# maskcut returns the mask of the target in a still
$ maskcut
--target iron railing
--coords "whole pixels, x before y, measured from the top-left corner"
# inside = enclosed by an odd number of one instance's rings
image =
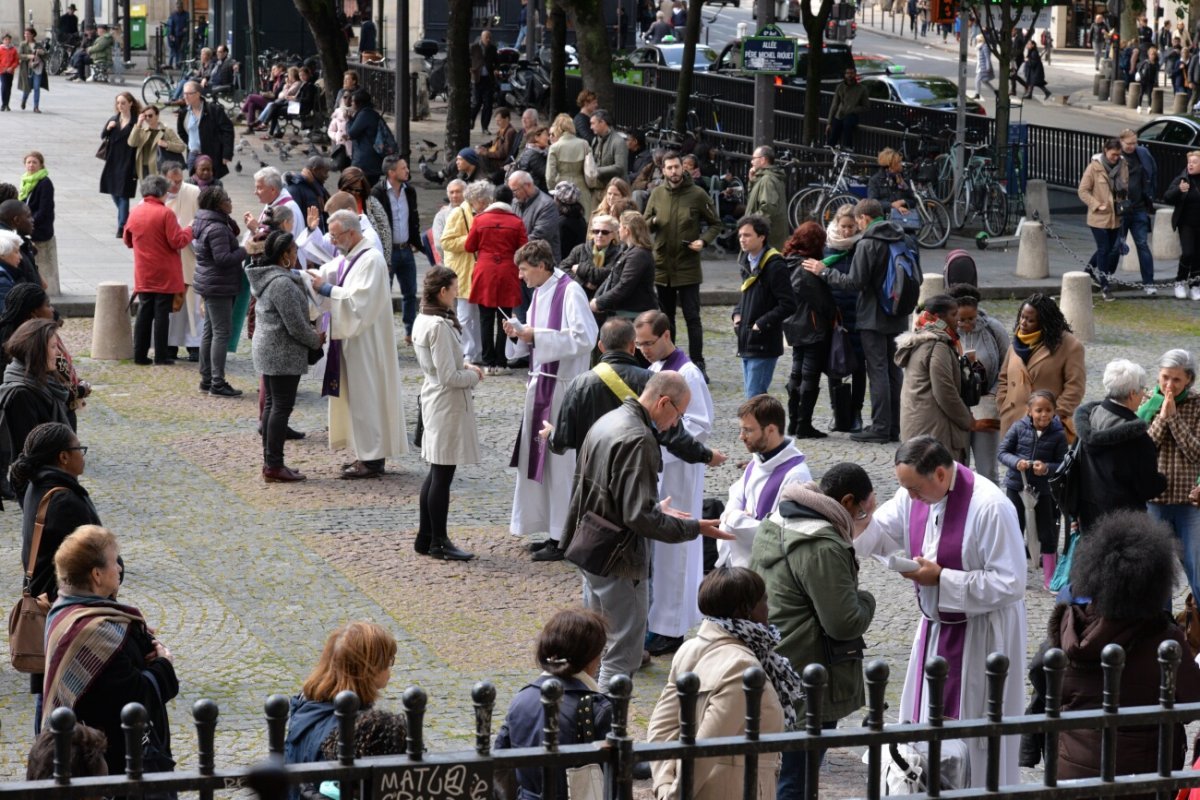
[[[54,777],[46,780],[0,784],[0,800],[39,800],[109,796],[137,797],[160,792],[197,792],[202,800],[209,800],[215,792],[251,786],[267,800],[281,799],[288,786],[337,779],[344,800],[381,800],[404,797],[486,800],[503,770],[542,769],[544,800],[557,800],[555,773],[567,767],[598,763],[604,770],[606,800],[631,800],[634,762],[679,760],[680,798],[691,799],[696,758],[737,755],[745,758],[743,798],[757,796],[757,761],[761,755],[792,751],[805,752],[808,762],[805,798],[815,800],[821,793],[819,762],[825,748],[866,747],[867,754],[865,797],[879,798],[884,749],[899,743],[926,742],[928,753],[928,797],[969,798],[988,796],[1054,798],[1114,797],[1138,793],[1169,792],[1200,785],[1199,773],[1173,769],[1175,725],[1200,719],[1200,702],[1175,703],[1176,678],[1181,656],[1179,643],[1167,640],[1158,647],[1160,704],[1121,709],[1119,699],[1125,652],[1114,643],[1102,651],[1103,692],[1101,709],[1062,711],[1062,687],[1068,659],[1060,649],[1050,649],[1044,657],[1046,713],[1003,718],[1002,709],[1010,660],[997,652],[986,660],[986,718],[955,720],[944,718],[942,700],[949,666],[938,656],[926,664],[928,722],[885,725],[885,697],[890,667],[878,659],[865,668],[868,705],[863,726],[825,731],[821,725],[826,668],[810,664],[801,675],[807,700],[802,732],[762,734],[760,710],[766,675],[757,667],[744,672],[745,735],[696,741],[699,679],[690,673],[679,676],[680,734],[677,742],[635,743],[627,731],[632,682],[622,675],[611,681],[612,727],[604,743],[561,745],[558,726],[563,684],[552,678],[541,687],[545,722],[542,747],[491,751],[496,690],[486,681],[472,689],[476,730],[474,751],[426,754],[423,729],[427,697],[419,687],[408,688],[401,697],[407,718],[407,753],[356,759],[353,744],[358,697],[345,691],[334,700],[338,737],[337,762],[282,765],[288,699],[279,694],[267,700],[268,760],[258,767],[217,770],[214,757],[218,708],[212,701],[201,700],[192,708],[199,746],[195,771],[144,774],[142,742],[147,716],[141,705],[129,704],[121,712],[128,759],[124,776],[75,778],[69,774],[74,713],[64,707],[53,711],[48,724],[55,738]],[[1046,735],[1045,767],[1041,784],[1000,785],[1001,737],[1031,733]],[[987,765],[981,788],[940,789],[941,749],[944,740],[986,738]],[[1057,740],[1061,732],[1099,728],[1102,736],[1093,778],[1059,782]],[[1157,770],[1135,775],[1116,775],[1118,727],[1148,727],[1158,730]]]

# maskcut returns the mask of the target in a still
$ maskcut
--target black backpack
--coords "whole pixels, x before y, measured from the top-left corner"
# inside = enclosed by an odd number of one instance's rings
[[[960,369],[962,374],[960,396],[968,408],[977,406],[986,391],[987,383],[986,369],[977,361],[972,361],[964,355],[958,356]]]

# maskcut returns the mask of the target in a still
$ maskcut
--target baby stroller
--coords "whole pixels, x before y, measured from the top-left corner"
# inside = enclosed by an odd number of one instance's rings
[[[976,264],[970,254],[965,249],[955,249],[947,254],[944,269],[944,278],[945,286],[949,287],[958,284],[967,284],[978,287],[978,276]]]

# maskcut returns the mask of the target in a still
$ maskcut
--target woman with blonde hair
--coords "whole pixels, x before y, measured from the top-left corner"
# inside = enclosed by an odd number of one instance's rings
[[[565,114],[560,114],[555,119],[551,127],[553,142],[548,149],[545,177],[547,186],[555,186],[561,181],[569,181],[579,190],[579,201],[583,209],[583,219],[590,219],[593,212],[592,190],[588,186],[584,177],[584,162],[590,150],[587,141],[577,136],[572,118]]]
[[[335,723],[333,699],[341,692],[349,689],[359,697],[361,710],[372,707],[388,683],[397,648],[394,636],[375,622],[355,621],[335,629],[327,639],[317,664],[304,683],[299,694],[292,698],[285,747],[285,763],[307,763],[319,760],[321,745]],[[293,798],[298,796],[294,788],[291,794]]]
[[[637,211],[627,211],[621,215],[618,233],[625,248],[600,286],[590,304],[594,313],[614,315],[632,319],[642,312],[659,308],[655,287],[655,263],[653,253],[653,241],[646,219]]]
[[[890,213],[891,209],[903,211],[916,207],[916,200],[909,185],[903,176],[903,157],[899,152],[891,148],[885,148],[878,154],[877,161],[879,169],[868,181],[868,197],[879,201],[884,207],[885,212]]]

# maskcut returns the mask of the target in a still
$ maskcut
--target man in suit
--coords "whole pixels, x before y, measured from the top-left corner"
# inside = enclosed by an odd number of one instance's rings
[[[479,39],[470,46],[470,76],[472,84],[472,99],[469,125],[473,127],[475,117],[479,116],[481,132],[488,134],[487,124],[492,115],[492,106],[495,87],[495,75],[498,63],[498,51],[492,40],[492,33],[486,29],[481,32]]]

